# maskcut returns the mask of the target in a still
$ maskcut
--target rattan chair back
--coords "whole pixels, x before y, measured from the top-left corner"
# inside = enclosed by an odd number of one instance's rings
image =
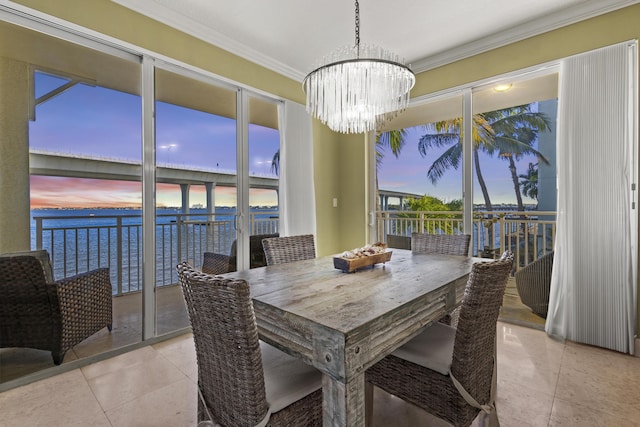
[[[214,274],[212,275],[222,274],[230,272],[230,256],[222,254],[211,252],[204,252],[203,255],[202,272],[208,274]]]
[[[554,256],[553,251],[527,265],[515,273],[515,278],[518,294],[523,304],[531,308],[532,312],[544,318],[547,318]]]
[[[458,235],[446,234],[412,233],[411,238],[411,250],[415,253],[428,253],[465,256],[469,256],[470,235],[466,234],[456,234]],[[442,317],[439,321],[449,325],[456,326],[459,319],[459,308],[456,309]]]
[[[215,420],[225,426],[245,425],[250,426],[258,424],[267,414],[268,406],[265,395],[264,375],[255,317],[248,283],[243,280],[225,278],[207,275],[195,270],[187,263],[183,262],[177,266],[179,280],[186,303],[192,328],[196,350],[198,369],[198,384],[209,411]],[[205,409],[200,402],[198,410],[198,421],[205,420]]]
[[[262,242],[264,249],[267,265],[274,265],[316,258],[315,244],[313,235],[301,235],[284,237],[270,238],[264,239]]]
[[[0,300],[0,348],[13,347],[22,347],[46,350],[53,350],[60,341],[61,331],[61,318],[57,295],[55,287],[46,284],[45,276],[40,262],[36,257],[28,256],[12,256],[8,257],[0,257],[0,292],[2,296]]]
[[[440,234],[418,233],[412,233],[411,238],[411,251],[421,253],[431,253],[468,256],[471,236],[468,234]]]
[[[411,248],[411,237],[407,236],[387,234],[386,237],[386,242],[388,247],[391,248],[405,249],[410,250]]]
[[[496,344],[496,326],[508,278],[511,272],[513,261],[513,255],[509,252],[505,252],[500,260],[483,263],[475,263],[472,268],[462,301],[459,313],[459,319],[456,332],[451,370],[452,374],[475,399],[480,402],[487,402],[490,396]]]

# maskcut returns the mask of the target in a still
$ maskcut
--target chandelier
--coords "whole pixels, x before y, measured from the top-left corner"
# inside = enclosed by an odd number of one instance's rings
[[[360,35],[359,2],[355,0],[355,45],[339,48],[323,58],[320,65],[306,76],[303,82],[303,88],[306,94],[306,110],[334,131],[345,133],[361,133],[376,130],[386,121],[396,116],[408,106],[410,90],[415,83],[415,76],[408,66],[404,65],[399,56],[374,45],[360,45]]]

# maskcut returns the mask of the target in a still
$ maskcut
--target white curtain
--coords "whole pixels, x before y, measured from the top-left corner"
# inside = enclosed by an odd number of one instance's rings
[[[637,137],[636,111],[637,99],[636,43],[627,42],[568,58],[561,63],[557,143],[558,185],[557,229],[549,308],[546,326],[547,333],[571,340],[633,354],[637,310],[636,306],[637,278],[636,263],[637,211],[634,205],[634,192]]]
[[[316,226],[313,156],[312,125],[311,117],[307,113],[304,106],[290,101],[286,101],[278,105],[278,113],[280,138],[279,211],[280,209],[279,232],[281,236],[287,236],[305,234],[311,234],[315,236]]]

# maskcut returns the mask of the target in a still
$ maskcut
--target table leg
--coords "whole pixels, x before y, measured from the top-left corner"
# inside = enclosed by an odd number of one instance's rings
[[[364,405],[365,387],[364,372],[363,372],[352,377],[347,383],[343,383],[326,374],[323,374],[323,426],[326,427],[342,426],[365,427],[365,403]]]

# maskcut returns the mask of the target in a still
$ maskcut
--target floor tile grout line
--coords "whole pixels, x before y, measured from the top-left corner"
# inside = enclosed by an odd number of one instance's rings
[[[115,411],[124,406],[132,402],[134,402],[148,395],[164,388],[173,386],[179,382],[185,380],[191,383],[193,383],[190,377],[160,351],[154,348],[152,344],[148,347],[156,353],[153,358],[160,357],[167,362],[178,372],[183,376],[181,378],[163,386],[158,389],[153,390],[143,394],[128,402],[125,402],[116,407],[108,410],[110,411]],[[102,405],[97,397],[86,376],[82,370],[82,368],[77,368],[81,370],[81,373],[95,400],[96,400],[109,424],[114,427],[113,423],[106,410]],[[108,375],[116,372],[120,372],[125,369],[142,364],[140,363],[134,363],[136,364],[121,368],[116,371],[106,373],[102,375]]]
[[[562,371],[567,345],[565,340],[563,343],[563,349],[562,354],[560,360],[560,364],[557,375],[556,380],[551,406],[549,414],[549,419],[546,425],[550,427],[553,414],[553,410],[556,403],[557,392],[559,383],[560,375]]]
[[[89,380],[84,372],[82,368],[77,368],[80,372],[90,391],[93,397],[98,404],[106,420],[108,421],[109,425],[113,427],[113,424],[112,424],[110,419],[106,413],[106,411],[100,401],[97,397],[94,390],[93,389],[89,383]],[[100,362],[95,362],[98,363]]]

